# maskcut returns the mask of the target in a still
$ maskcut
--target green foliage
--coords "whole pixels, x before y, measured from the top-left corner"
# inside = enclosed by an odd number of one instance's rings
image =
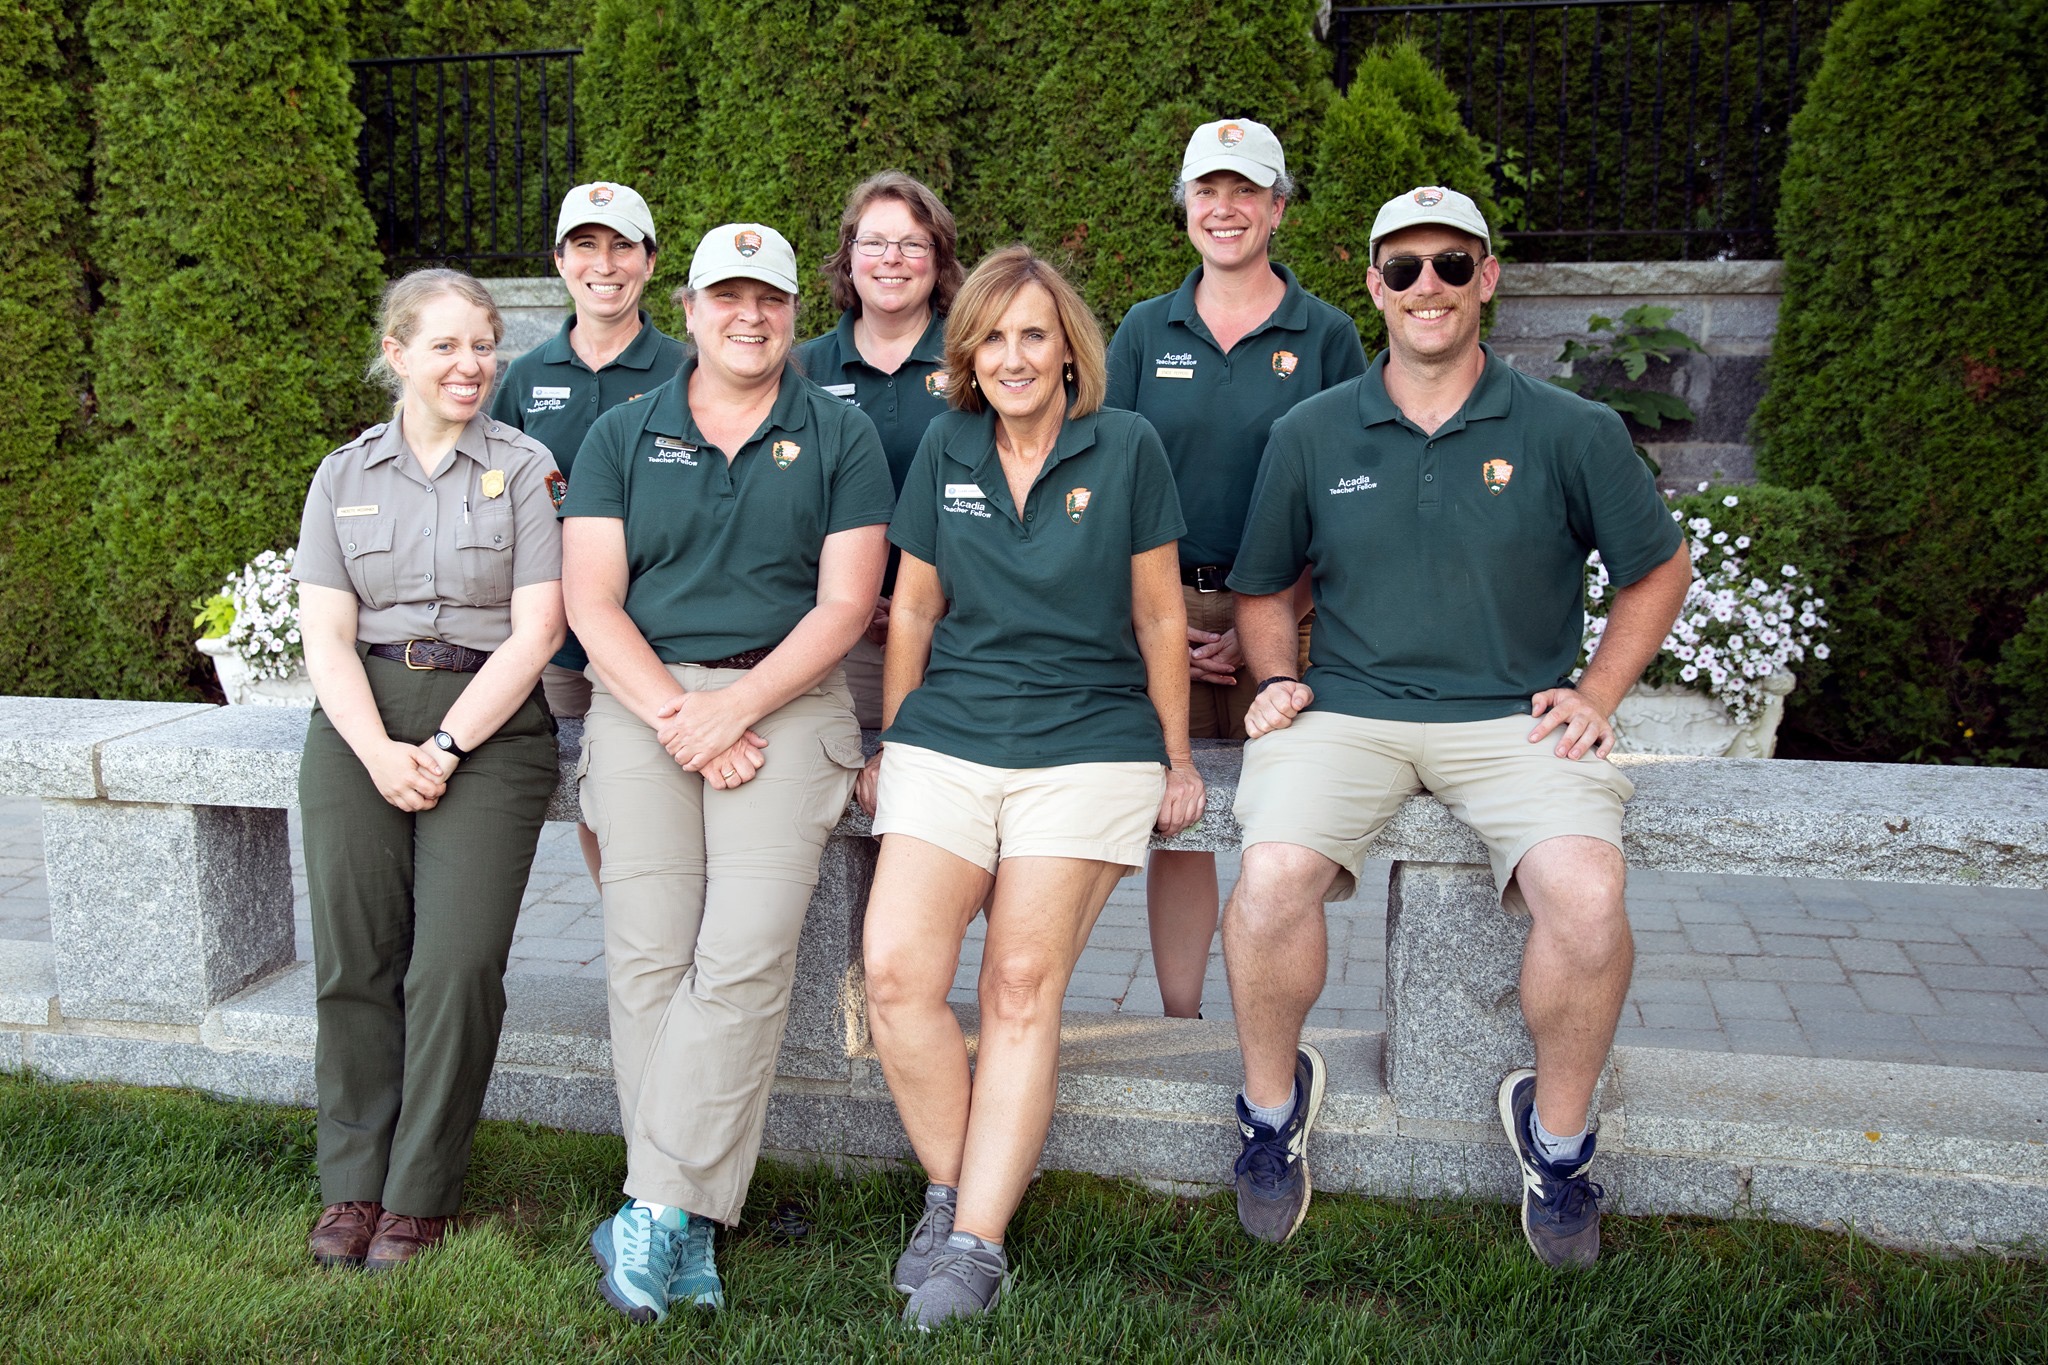
[[[1250,117],[1274,128],[1298,180],[1312,159],[1317,120],[1329,92],[1327,51],[1313,34],[1318,4],[1301,0],[1246,6],[1214,0],[998,0],[971,15],[966,57],[976,76],[968,124],[975,132],[963,185],[971,244],[976,254],[1021,239],[1060,264],[1109,330],[1134,302],[1175,288],[1196,260],[1170,196],[1189,134],[1205,120]]]
[[[89,266],[83,193],[89,157],[89,61],[81,26],[85,0],[23,0],[0,11],[0,208],[0,352],[10,357],[9,402],[0,434],[0,692],[42,694],[88,692],[93,679],[75,663],[89,627],[83,602],[89,580],[76,561],[76,546],[84,533],[92,473],[87,431]]]
[[[759,221],[785,233],[797,251],[806,332],[820,331],[833,320],[817,269],[836,244],[836,228],[846,192],[864,176],[892,167],[919,177],[945,198],[951,193],[960,96],[960,43],[936,26],[927,0],[794,7],[771,0],[600,0],[579,83],[592,101],[588,175],[614,177],[647,195],[664,249],[659,280],[671,288],[686,276],[689,257],[705,229],[730,221]],[[664,305],[663,326],[680,329],[680,310]]]
[[[97,92],[97,262],[107,277],[104,305],[94,320],[98,415],[107,439],[91,524],[90,572],[100,593],[93,677],[113,696],[187,697],[202,659],[190,649],[189,603],[259,550],[292,544],[308,481],[322,454],[376,415],[380,401],[360,377],[381,272],[352,173],[357,116],[350,102],[340,0],[199,0],[174,10],[148,0],[96,0],[87,28],[103,76]]]
[[[1282,248],[1304,286],[1354,318],[1369,353],[1386,344],[1385,327],[1367,288],[1370,230],[1379,208],[1392,197],[1418,185],[1442,185],[1473,196],[1495,231],[1495,250],[1500,252],[1499,214],[1491,199],[1485,147],[1461,123],[1455,98],[1433,68],[1413,46],[1400,45],[1367,53],[1358,61],[1350,89],[1327,104],[1305,202],[1291,213]]]
[[[2048,763],[2048,697],[2031,662],[2041,648],[2040,601],[2048,580],[2048,346],[2025,253],[2048,234],[2048,53],[2040,41],[2048,0],[1975,8],[1967,25],[1936,0],[1849,0],[1829,36],[1826,60],[1794,125],[1777,229],[1786,259],[1784,304],[1757,421],[1760,475],[1775,482],[1829,490],[1849,513],[1855,574],[1836,595],[1837,665],[1825,696],[1796,713],[1808,743],[1842,755]]]
[[[1653,362],[1660,365],[1672,364],[1674,351],[1704,352],[1687,334],[1667,324],[1678,310],[1668,306],[1643,304],[1626,310],[1619,321],[1596,314],[1588,318],[1588,333],[1609,333],[1606,341],[1569,339],[1556,360],[1575,367],[1573,374],[1553,377],[1549,382],[1612,408],[1631,421],[1654,430],[1666,419],[1681,423],[1693,420],[1696,414],[1681,397],[1649,389],[1629,388],[1597,378],[1578,373],[1576,367],[1618,365],[1624,378],[1632,383],[1642,379]],[[1635,450],[1655,474],[1662,471],[1639,442]]]

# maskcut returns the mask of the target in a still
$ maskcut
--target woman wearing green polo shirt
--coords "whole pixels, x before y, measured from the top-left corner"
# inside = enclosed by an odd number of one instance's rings
[[[993,1308],[1008,1271],[1002,1240],[1049,1130],[1056,1083],[1061,1000],[1076,960],[1116,880],[1136,871],[1153,831],[1179,832],[1201,816],[1205,795],[1186,740],[1187,662],[1175,543],[1183,528],[1164,452],[1149,423],[1132,413],[1103,410],[1103,339],[1077,292],[1048,265],[1021,245],[992,254],[965,282],[950,320],[946,356],[956,411],[931,423],[903,489],[890,539],[903,550],[885,665],[885,746],[859,784],[882,847],[864,931],[867,990],[875,1045],[906,1130],[929,1179],[924,1211],[891,1281],[911,1296],[904,1319],[922,1328]],[[980,977],[981,1032],[975,1069],[948,1001],[967,924],[986,905],[988,926]]]
[[[1280,144],[1270,129],[1248,118],[1202,124],[1189,139],[1174,194],[1200,262],[1177,291],[1139,303],[1126,316],[1110,345],[1107,405],[1136,411],[1153,422],[1165,444],[1189,528],[1179,545],[1179,572],[1188,620],[1187,661],[1191,675],[1190,735],[1244,741],[1244,718],[1260,682],[1246,673],[1234,626],[1233,597],[1224,584],[1240,540],[1261,455],[1274,420],[1310,396],[1365,372],[1365,358],[1354,324],[1345,314],[1303,290],[1291,272],[1270,260],[1270,244],[1293,190]],[[1146,888],[1155,970],[1167,1016],[1197,1016],[1220,907],[1213,853],[1160,850],[1150,855]],[[1297,590],[1298,616],[1307,617],[1310,604],[1305,578]],[[1308,628],[1303,624],[1299,658],[1305,667]]]
[[[835,329],[797,347],[797,362],[811,380],[864,411],[876,425],[898,492],[929,421],[946,411],[945,318],[966,274],[957,257],[955,219],[929,187],[893,169],[867,178],[851,191],[840,221],[838,246],[822,268],[834,305],[841,310]],[[897,560],[893,552],[871,623],[843,662],[859,722],[867,729],[880,728],[882,661]]]
[[[863,759],[839,662],[869,619],[882,574],[893,488],[871,421],[805,381],[789,363],[797,301],[796,257],[780,233],[756,223],[713,228],[696,248],[682,302],[697,353],[673,380],[600,416],[584,444],[564,507],[565,590],[571,622],[590,655],[594,687],[584,735],[582,812],[599,839],[613,1059],[627,1146],[626,1204],[591,1235],[607,1302],[636,1322],[660,1320],[674,1303],[722,1307],[712,1228],[737,1221],[759,1150],[803,922],[828,833],[840,817]]]

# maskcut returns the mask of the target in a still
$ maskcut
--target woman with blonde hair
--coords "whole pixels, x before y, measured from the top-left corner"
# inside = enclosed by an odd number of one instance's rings
[[[409,274],[386,289],[374,374],[394,389],[395,415],[329,455],[316,472],[306,501],[295,563],[305,655],[318,700],[306,737],[299,784],[316,974],[319,1169],[325,1207],[308,1243],[320,1263],[388,1270],[444,1238],[455,1215],[505,1010],[503,977],[523,890],[558,769],[553,725],[536,684],[564,637],[560,542],[547,482],[553,460],[544,445],[484,415],[503,323],[488,291],[465,273],[437,268]]]
[[[1175,542],[1183,527],[1163,448],[1143,417],[1101,408],[1105,377],[1102,335],[1076,291],[1048,264],[1020,245],[987,257],[963,285],[948,326],[951,413],[931,423],[905,483],[890,538],[903,552],[884,671],[885,742],[858,787],[882,844],[864,932],[867,989],[875,1044],[905,1127],[929,1180],[923,1214],[892,1278],[910,1296],[904,1318],[921,1328],[990,1310],[1008,1277],[1004,1235],[1048,1133],[1056,1085],[1061,1001],[1076,960],[1115,882],[1138,869],[1153,831],[1176,833],[1201,817],[1205,795],[1186,738],[1188,678]],[[947,1000],[968,923],[986,905],[988,926],[979,983],[981,1026],[976,1067]]]

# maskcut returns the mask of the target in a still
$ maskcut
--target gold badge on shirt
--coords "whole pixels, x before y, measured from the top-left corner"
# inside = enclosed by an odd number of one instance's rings
[[[780,469],[787,469],[801,454],[801,447],[792,441],[781,440],[775,442],[771,448],[771,457]]]
[[[506,482],[505,472],[500,469],[491,469],[483,473],[480,480],[480,489],[485,499],[496,499],[503,493]]]
[[[1482,466],[1482,476],[1490,494],[1497,497],[1508,485],[1514,472],[1514,466],[1505,460],[1495,459],[1485,462]]]

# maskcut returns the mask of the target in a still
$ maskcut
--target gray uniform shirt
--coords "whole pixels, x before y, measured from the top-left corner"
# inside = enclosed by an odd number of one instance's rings
[[[501,646],[511,633],[510,598],[514,589],[561,578],[561,538],[547,481],[556,464],[545,446],[514,428],[479,414],[465,425],[453,450],[431,477],[423,472],[395,422],[376,425],[325,458],[314,477],[304,509],[294,571],[297,581],[354,593],[359,602],[357,639],[371,645],[429,638],[487,652]]]

